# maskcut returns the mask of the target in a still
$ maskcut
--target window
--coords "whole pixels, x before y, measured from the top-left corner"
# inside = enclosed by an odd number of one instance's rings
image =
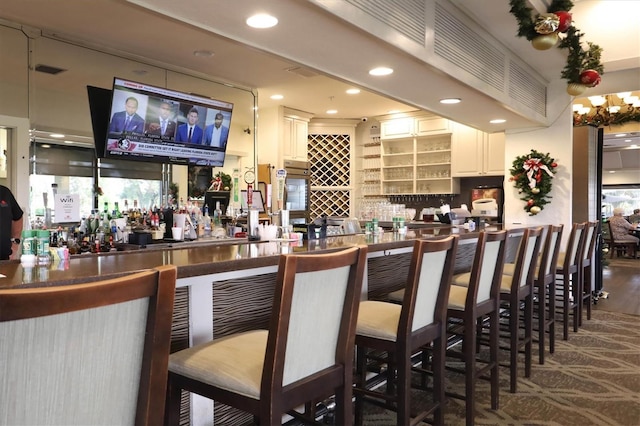
[[[625,208],[625,217],[633,213],[634,209],[640,209],[640,185],[617,185],[615,186],[607,186],[602,189],[602,217],[608,217],[612,216],[614,208]]]
[[[88,216],[94,207],[94,196],[97,189],[94,183],[97,175],[98,186],[102,192],[98,199],[98,209],[102,210],[103,203],[107,202],[111,212],[115,207],[115,202],[119,202],[119,208],[124,210],[124,200],[128,201],[129,208],[133,208],[133,201],[137,199],[140,209],[163,206],[162,185],[163,164],[117,160],[95,160],[94,148],[60,145],[35,141],[30,148],[30,218],[33,224],[36,220],[45,221],[47,212],[53,212],[53,192],[75,194],[79,194],[81,216]]]

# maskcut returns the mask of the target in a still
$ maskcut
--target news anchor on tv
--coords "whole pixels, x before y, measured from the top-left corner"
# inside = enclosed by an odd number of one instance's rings
[[[189,111],[187,115],[187,123],[182,124],[178,127],[175,140],[177,142],[184,142],[192,144],[202,144],[203,132],[202,128],[197,125],[199,118],[199,113],[197,108],[193,107]]]
[[[226,147],[229,132],[229,128],[222,125],[224,118],[222,113],[218,112],[215,116],[214,123],[205,127],[204,138],[203,145],[219,148],[225,149]]]
[[[164,139],[173,139],[177,128],[177,124],[174,120],[173,106],[169,101],[161,100],[154,109],[152,108],[153,113],[147,116],[147,122],[145,130],[145,134],[159,136]]]
[[[137,114],[138,105],[138,101],[135,97],[131,96],[125,100],[125,109],[126,110],[114,113],[109,126],[109,133],[115,134],[134,133],[144,133],[144,127],[145,121],[141,116]]]

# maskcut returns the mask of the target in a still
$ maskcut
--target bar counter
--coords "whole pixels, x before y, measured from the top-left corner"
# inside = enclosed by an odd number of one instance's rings
[[[23,267],[19,261],[0,261],[0,289],[66,285],[116,277],[135,271],[168,264],[176,265],[178,275],[172,325],[171,352],[239,332],[268,328],[279,257],[280,253],[300,253],[329,251],[360,244],[368,245],[367,266],[361,299],[384,299],[389,292],[403,288],[410,265],[414,238],[434,238],[456,234],[460,236],[455,265],[455,273],[468,271],[471,266],[478,234],[457,226],[441,225],[412,229],[405,235],[389,232],[374,237],[361,234],[333,236],[324,239],[298,242],[278,241],[250,242],[245,239],[205,240],[155,245],[119,252],[73,255],[68,261],[47,266]],[[216,403],[191,393],[188,399],[184,399],[180,424],[207,425],[230,425],[242,425],[252,420],[246,414]],[[518,244],[507,244],[507,251],[514,250]],[[486,230],[499,230],[501,226],[490,226]],[[520,239],[510,238],[514,243]],[[509,233],[516,237],[518,232]]]
[[[386,231],[381,236],[349,235],[334,236],[321,240],[302,241],[302,243],[282,241],[259,241],[251,242],[246,239],[232,239],[218,240],[213,238],[169,244],[149,245],[145,248],[107,253],[73,255],[68,262],[54,262],[47,266],[23,267],[19,261],[0,261],[0,274],[5,275],[0,280],[0,289],[64,285],[114,277],[134,271],[169,264],[177,265],[178,271],[178,279],[214,274],[237,272],[258,268],[278,265],[278,254],[294,252],[299,253],[323,250],[333,250],[357,244],[368,245],[370,253],[380,252],[384,253],[401,248],[410,248],[414,238],[431,238],[453,234],[459,234],[462,240],[475,240],[478,232],[470,232],[460,227],[444,225],[425,228],[411,229],[406,237]],[[500,225],[487,228],[494,230],[500,229]]]

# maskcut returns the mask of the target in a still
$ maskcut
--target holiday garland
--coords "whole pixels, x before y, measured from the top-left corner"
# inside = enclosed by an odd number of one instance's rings
[[[549,194],[552,188],[552,178],[556,172],[557,164],[553,158],[549,156],[549,153],[544,154],[532,149],[529,154],[520,156],[513,161],[509,181],[514,182],[514,186],[518,189],[520,199],[526,202],[524,209],[531,215],[535,215],[539,213],[549,201]]]
[[[568,82],[567,92],[575,96],[581,94],[589,87],[594,87],[600,83],[601,77],[604,72],[604,68],[600,61],[602,50],[598,45],[587,42],[587,50],[583,49],[581,38],[585,35],[571,24],[572,17],[568,11],[574,6],[571,0],[553,0],[549,6],[546,14],[539,14],[532,18],[532,9],[526,5],[526,0],[510,0],[510,12],[518,20],[518,36],[531,41],[534,48],[541,50],[549,49],[557,44],[559,48],[568,50],[567,62],[561,73],[561,77]],[[558,34],[565,34],[561,38]]]

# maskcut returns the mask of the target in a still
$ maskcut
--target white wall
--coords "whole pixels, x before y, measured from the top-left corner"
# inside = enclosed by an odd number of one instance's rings
[[[505,208],[504,213],[506,226],[558,224],[565,224],[565,230],[569,230],[572,223],[572,177],[573,163],[572,159],[573,129],[571,124],[572,114],[571,107],[560,112],[554,124],[550,127],[506,132],[505,155]],[[524,210],[525,202],[521,200],[517,190],[509,179],[509,172],[516,157],[528,154],[532,148],[543,153],[548,153],[558,164],[557,172],[553,178],[550,203],[537,215],[531,216]],[[568,232],[564,232],[564,238],[568,237]]]

